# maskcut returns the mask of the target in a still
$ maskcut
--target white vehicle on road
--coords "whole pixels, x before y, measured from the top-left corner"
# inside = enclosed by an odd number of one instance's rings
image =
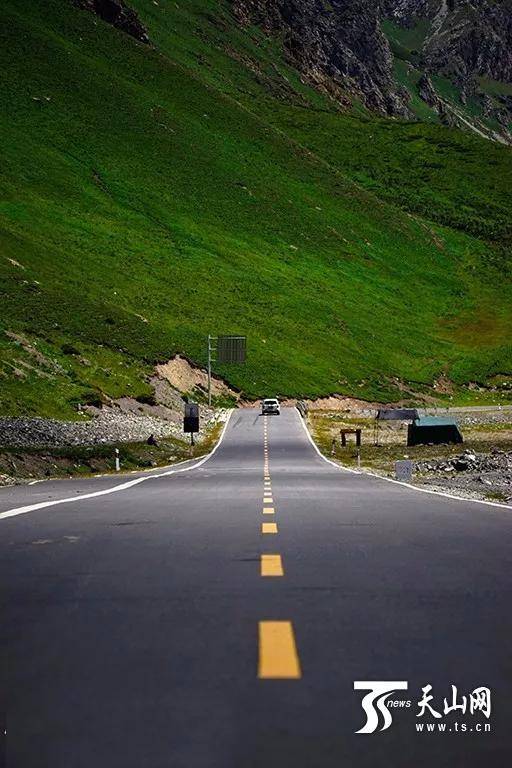
[[[280,406],[279,402],[277,398],[267,398],[262,400],[261,409],[262,415],[271,414],[280,415]]]

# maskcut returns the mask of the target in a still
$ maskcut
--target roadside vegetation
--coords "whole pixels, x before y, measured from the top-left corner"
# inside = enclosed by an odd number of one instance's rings
[[[314,397],[336,392],[379,401],[394,401],[432,395],[434,382],[443,376],[453,382],[452,400],[469,398],[468,382],[493,387],[480,398],[510,400],[512,289],[510,269],[512,155],[510,149],[434,124],[379,120],[356,105],[347,113],[304,84],[282,57],[280,45],[258,30],[237,28],[224,1],[198,0],[178,4],[136,0],[131,3],[147,26],[152,46],[143,45],[63,0],[3,1],[0,13],[3,166],[0,178],[0,413],[73,418],[77,404],[121,396],[152,397],[148,380],[155,364],[180,353],[204,366],[207,333],[243,333],[248,335],[248,364],[214,369],[249,398],[265,394]]]

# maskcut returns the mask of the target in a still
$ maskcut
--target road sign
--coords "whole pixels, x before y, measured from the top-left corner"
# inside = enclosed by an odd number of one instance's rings
[[[219,336],[217,340],[217,362],[226,363],[244,363],[246,359],[246,337],[242,336]]]
[[[197,403],[186,403],[185,405],[184,422],[183,429],[185,433],[195,434],[199,432],[199,407]]]

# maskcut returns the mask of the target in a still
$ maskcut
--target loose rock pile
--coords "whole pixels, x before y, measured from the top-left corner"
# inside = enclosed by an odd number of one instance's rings
[[[156,438],[173,437],[184,439],[181,423],[145,415],[136,415],[115,409],[103,409],[92,419],[80,422],[68,422],[38,418],[31,419],[19,418],[0,418],[0,445],[21,448],[92,445],[144,441],[152,435]],[[202,418],[202,430],[206,426],[207,420]]]
[[[446,459],[433,459],[417,462],[415,467],[418,472],[450,472],[454,471],[459,472],[486,472],[499,471],[512,473],[512,452],[506,452],[498,449],[494,449],[490,454],[477,454],[467,450],[458,456]]]
[[[471,495],[475,493],[482,497],[506,501],[512,501],[512,452],[494,449],[488,454],[479,454],[466,451],[456,457],[424,460],[416,463],[415,469],[422,477],[423,481],[427,484],[439,486],[440,484],[453,490],[466,491]]]
[[[501,410],[497,410],[493,412],[477,412],[457,414],[457,419],[460,426],[467,427],[477,426],[483,424],[501,424],[510,423],[511,419],[511,414],[509,408]]]

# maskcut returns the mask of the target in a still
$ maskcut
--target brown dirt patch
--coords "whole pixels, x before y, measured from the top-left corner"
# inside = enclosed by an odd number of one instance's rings
[[[179,355],[167,362],[156,366],[156,372],[159,377],[168,381],[170,385],[182,393],[191,392],[197,388],[207,392],[208,382],[207,372],[200,368],[195,367],[186,359],[180,356]],[[212,376],[212,395],[227,395],[236,397],[238,399],[239,395],[220,379]]]

